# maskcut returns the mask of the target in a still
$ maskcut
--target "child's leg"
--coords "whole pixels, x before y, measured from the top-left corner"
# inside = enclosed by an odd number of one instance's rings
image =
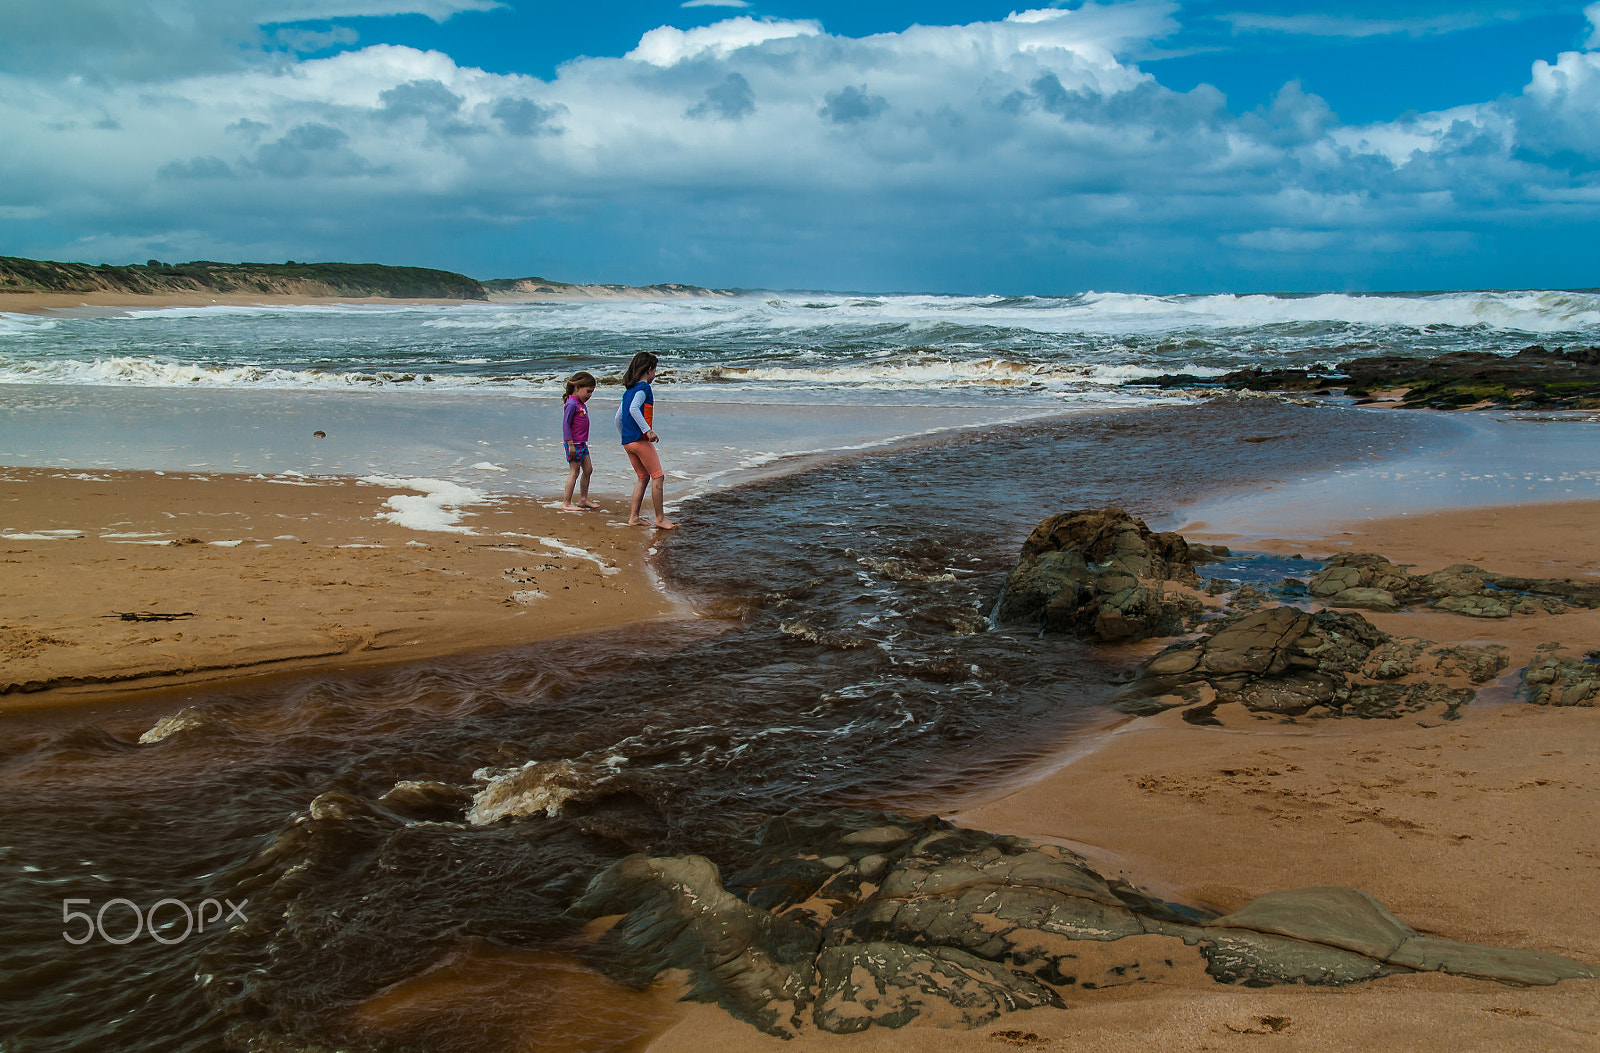
[[[647,477],[639,476],[631,497],[629,525],[640,525],[640,515],[645,491],[648,484]]]
[[[649,482],[649,473],[640,455],[639,448],[644,444],[637,443],[623,445],[636,474],[636,484],[631,497],[629,525],[640,525],[639,517],[642,506],[644,494]]]
[[[569,473],[564,490],[562,509],[568,511],[577,509],[572,503],[573,490],[580,472],[580,464],[576,462],[569,462]]]
[[[655,525],[657,529],[675,529],[677,524],[665,518],[664,507],[664,478],[657,475],[651,482],[653,506],[655,515]]]
[[[579,490],[580,494],[579,506],[586,508],[596,508],[597,504],[589,500],[589,489],[593,473],[592,458],[586,455],[583,459]]]

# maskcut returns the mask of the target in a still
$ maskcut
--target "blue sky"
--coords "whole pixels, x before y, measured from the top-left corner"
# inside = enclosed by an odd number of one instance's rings
[[[158,259],[359,260],[445,267],[481,277],[540,275],[576,281],[682,281],[721,286],[984,293],[1287,291],[1600,286],[1600,3],[1286,3],[1261,0],[1127,0],[1024,9],[986,2],[862,3],[796,0],[571,5],[504,0],[29,0],[0,10],[0,254],[114,263]]]

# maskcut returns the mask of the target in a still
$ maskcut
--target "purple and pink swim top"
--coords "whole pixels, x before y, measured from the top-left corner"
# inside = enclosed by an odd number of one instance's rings
[[[589,417],[583,402],[574,395],[566,397],[563,413],[562,435],[564,443],[585,443],[589,436]]]

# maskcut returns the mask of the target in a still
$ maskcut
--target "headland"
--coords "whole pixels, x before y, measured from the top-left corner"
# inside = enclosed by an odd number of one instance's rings
[[[328,263],[222,263],[204,260],[173,264],[151,259],[146,264],[97,265],[0,257],[0,312],[29,313],[64,310],[223,305],[249,305],[523,303],[612,300],[647,300],[733,297],[740,293],[675,283],[635,286],[612,284],[575,284],[536,277],[480,280],[439,269],[376,264]]]

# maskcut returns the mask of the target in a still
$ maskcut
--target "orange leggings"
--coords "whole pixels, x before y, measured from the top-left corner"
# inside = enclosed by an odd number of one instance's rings
[[[664,474],[654,444],[646,440],[641,440],[623,445],[637,476],[641,480],[662,478]]]

